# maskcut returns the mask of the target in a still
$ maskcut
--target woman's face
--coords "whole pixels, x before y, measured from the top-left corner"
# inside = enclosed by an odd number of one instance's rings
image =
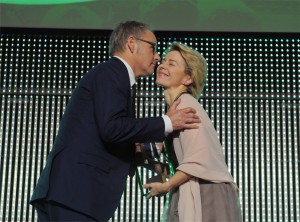
[[[168,52],[165,58],[163,58],[162,62],[158,67],[156,73],[156,83],[161,86],[167,89],[170,88],[177,88],[180,86],[185,85],[185,86],[189,85],[191,80],[190,76],[185,73],[185,62],[181,55],[178,51],[172,51]]]

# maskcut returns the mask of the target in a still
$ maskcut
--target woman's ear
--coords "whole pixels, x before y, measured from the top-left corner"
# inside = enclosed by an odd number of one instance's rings
[[[192,79],[188,74],[185,79],[184,77],[183,84],[183,85],[187,86],[191,85],[193,81],[192,80]]]

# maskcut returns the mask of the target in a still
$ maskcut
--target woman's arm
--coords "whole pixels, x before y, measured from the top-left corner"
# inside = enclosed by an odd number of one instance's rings
[[[150,191],[148,195],[147,194],[147,198],[150,198],[154,196],[160,196],[165,194],[169,192],[170,190],[179,186],[190,179],[192,176],[181,171],[177,171],[167,182],[163,183],[157,183],[159,182],[153,183],[145,184],[142,186],[146,189],[150,189]]]

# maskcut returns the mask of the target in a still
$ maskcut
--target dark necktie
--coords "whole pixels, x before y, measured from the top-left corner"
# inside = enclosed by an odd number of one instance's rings
[[[130,109],[130,117],[136,118],[135,117],[135,106],[136,90],[136,84],[134,84],[131,88],[131,98],[130,102],[131,100]],[[132,161],[130,166],[129,175],[132,178],[135,174],[136,167],[135,158],[135,144],[132,151]]]

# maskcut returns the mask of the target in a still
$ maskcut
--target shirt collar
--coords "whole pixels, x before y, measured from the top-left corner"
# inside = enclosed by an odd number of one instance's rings
[[[125,60],[118,56],[113,56],[119,59],[123,62],[126,67],[128,71],[130,81],[130,85],[133,86],[136,82],[136,81],[133,70],[132,69],[130,66]]]

